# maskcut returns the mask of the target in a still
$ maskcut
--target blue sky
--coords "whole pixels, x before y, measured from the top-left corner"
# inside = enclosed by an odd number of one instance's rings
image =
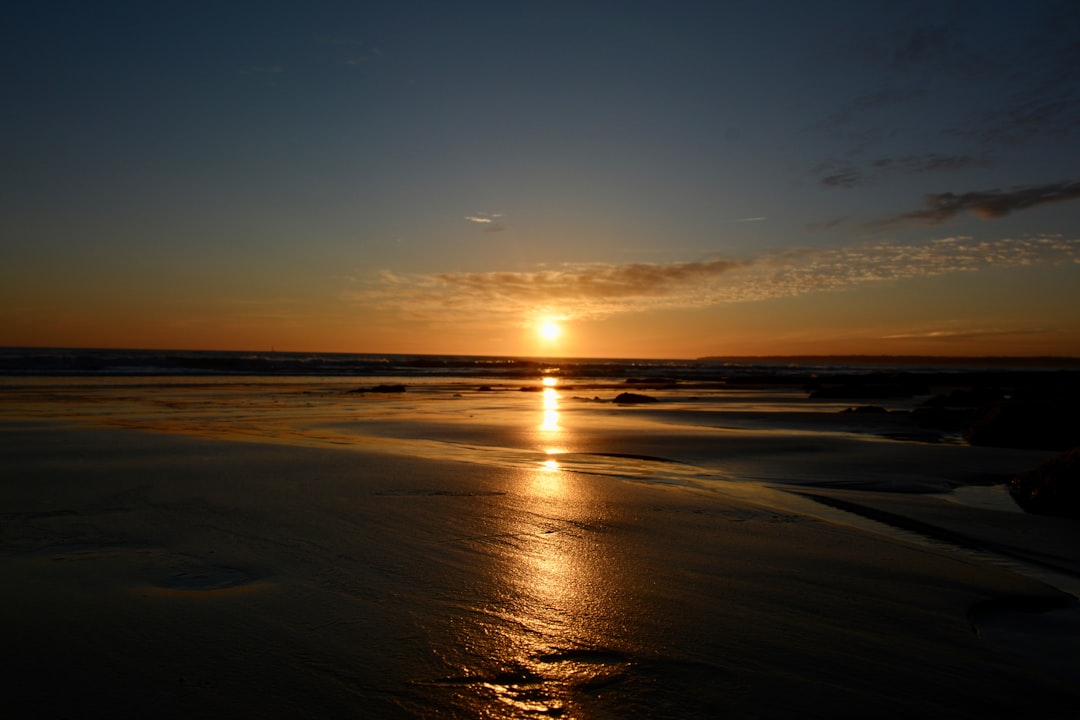
[[[13,2],[3,8],[5,113],[0,118],[4,146],[0,344],[652,356],[829,352],[977,354],[1080,354],[1080,6],[1073,2],[443,3],[257,3]],[[547,317],[563,322],[560,340],[542,343],[533,330]]]

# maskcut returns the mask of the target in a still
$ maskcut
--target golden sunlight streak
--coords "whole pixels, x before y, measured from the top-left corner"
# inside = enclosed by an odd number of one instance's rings
[[[559,422],[559,414],[557,410],[544,410],[543,422],[539,429],[546,431],[555,431],[560,429]]]
[[[538,428],[543,431],[551,432],[560,430],[559,419],[559,394],[555,387],[558,382],[558,378],[551,376],[544,376],[542,380],[543,389],[542,393],[543,411],[543,422]]]

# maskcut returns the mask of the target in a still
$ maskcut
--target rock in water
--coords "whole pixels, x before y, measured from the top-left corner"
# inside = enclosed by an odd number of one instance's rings
[[[1007,400],[984,407],[964,433],[964,438],[973,445],[1052,450],[1066,450],[1080,444],[1080,417],[1072,400],[1056,399],[1041,399],[1037,400]]]
[[[406,386],[402,384],[383,384],[371,387],[363,388],[357,388],[347,392],[358,394],[371,393],[402,393],[406,391]]]
[[[1010,494],[1020,507],[1031,513],[1080,518],[1080,448],[1075,448],[1040,465],[1032,470],[1014,477],[1010,484]]]
[[[656,398],[649,396],[635,393],[623,392],[614,398],[612,402],[618,404],[631,404],[654,403],[658,401]]]

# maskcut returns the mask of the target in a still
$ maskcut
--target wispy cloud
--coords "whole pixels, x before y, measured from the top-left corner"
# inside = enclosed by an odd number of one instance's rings
[[[854,188],[883,179],[882,172],[926,172],[977,167],[1005,149],[1074,137],[1080,127],[1080,46],[1074,41],[1080,28],[1080,12],[1076,3],[1036,3],[1021,18],[1003,6],[988,7],[980,20],[973,21],[960,6],[938,3],[932,13],[914,6],[892,22],[882,23],[877,29],[840,41],[830,50],[834,61],[870,69],[874,83],[855,89],[806,129],[825,133],[837,143],[834,155],[845,161],[827,160],[811,171],[825,187]],[[900,157],[888,169],[860,159],[888,153],[887,148],[918,146],[963,148],[954,161],[946,157],[924,164],[907,162]],[[986,26],[1009,27],[1008,34],[985,33]],[[913,116],[915,102],[936,108]]]
[[[479,214],[465,216],[464,219],[470,222],[483,226],[484,232],[499,232],[505,229],[505,225],[499,219],[503,217],[503,213],[477,213]]]
[[[1001,190],[997,189],[956,194],[950,192],[924,195],[922,209],[900,215],[882,224],[885,225],[912,223],[931,225],[939,225],[965,212],[970,212],[983,219],[994,219],[1004,217],[1015,211],[1024,210],[1048,204],[1080,199],[1080,182],[1065,182]]]
[[[864,163],[858,163],[831,158],[812,168],[811,172],[819,177],[820,184],[826,187],[852,188],[872,184],[895,174],[910,174],[958,171],[974,168],[988,168],[994,163],[987,157],[967,154],[949,154],[927,153],[918,155],[882,156]]]
[[[1018,329],[991,328],[947,329],[922,330],[891,334],[882,336],[882,340],[900,340],[931,341],[944,343],[970,340],[1028,335],[1040,335],[1049,332],[1047,328],[1029,328]]]
[[[789,250],[740,259],[719,259],[661,264],[569,264],[526,271],[405,274],[384,271],[375,281],[347,291],[345,298],[378,308],[433,320],[470,315],[492,322],[514,323],[539,313],[554,312],[568,318],[592,318],[664,308],[689,308],[754,301],[826,291],[844,291],[864,284],[979,270],[988,267],[1018,267],[1042,263],[1080,262],[1080,239],[1066,239],[1059,236],[1034,236],[1014,239],[976,240],[969,237],[952,237],[919,244],[867,243],[847,247]]]
[[[829,159],[811,168],[811,174],[818,176],[820,185],[831,188],[853,188],[868,184],[869,179],[865,171],[859,166],[853,163],[833,159]]]
[[[1040,8],[1044,14],[1034,33],[1024,43],[1017,43],[1001,54],[1003,62],[993,77],[1011,81],[993,96],[994,100],[970,123],[946,131],[953,136],[978,140],[987,145],[1014,145],[1035,139],[1061,140],[1072,135],[1080,128],[1080,45],[1076,41],[1080,28],[1080,6],[1075,3],[1059,3]]]
[[[851,123],[864,117],[865,115],[923,98],[925,91],[922,87],[903,87],[887,86],[864,92],[843,104],[822,122],[811,126],[811,129],[829,129],[833,130],[846,129]]]

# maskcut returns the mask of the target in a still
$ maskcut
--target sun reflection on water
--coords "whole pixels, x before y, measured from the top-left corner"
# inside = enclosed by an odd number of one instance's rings
[[[490,651],[504,670],[504,676],[484,686],[497,705],[484,708],[492,718],[572,715],[575,709],[577,690],[581,685],[602,684],[625,670],[625,664],[591,661],[588,648],[609,646],[600,629],[606,617],[617,614],[605,601],[603,572],[605,565],[593,538],[595,518],[582,514],[580,486],[558,470],[559,447],[548,448],[541,470],[522,477],[528,483],[522,487],[524,504],[510,525],[515,540],[506,556],[508,588],[502,599],[502,615],[509,621],[500,634],[485,636],[495,640]]]
[[[484,681],[474,686],[477,716],[494,718],[575,717],[589,691],[582,693],[582,688],[599,687],[618,681],[628,669],[628,659],[618,651],[616,638],[626,626],[619,598],[610,591],[613,560],[604,542],[603,516],[590,490],[591,481],[566,470],[562,456],[568,452],[567,430],[560,421],[560,396],[557,377],[543,377],[539,421],[535,427],[535,448],[542,453],[534,471],[517,474],[513,490],[506,496],[516,503],[496,531],[499,543],[490,547],[496,553],[498,598],[496,609],[472,639],[481,665],[491,669],[472,675]]]
[[[551,376],[544,376],[542,380],[543,390],[541,395],[542,399],[542,422],[538,428],[543,431],[552,432],[561,430],[559,407],[560,394],[556,388],[559,379]]]
[[[560,464],[555,456],[566,451],[552,444],[562,440],[563,428],[560,421],[560,395],[557,389],[558,378],[551,376],[544,376],[542,380],[543,390],[541,396],[542,401],[541,422],[537,427],[540,432],[539,443],[548,457],[540,463],[541,469],[547,474],[557,473],[561,469]]]

